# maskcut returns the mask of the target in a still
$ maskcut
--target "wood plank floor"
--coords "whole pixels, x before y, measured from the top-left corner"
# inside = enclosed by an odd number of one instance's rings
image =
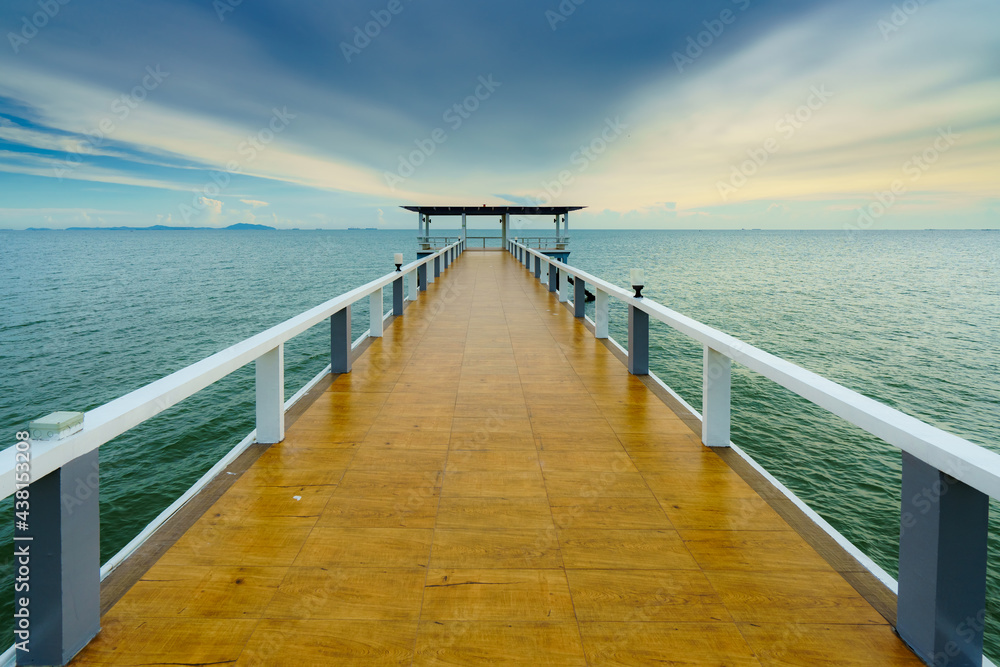
[[[293,425],[283,443],[271,447],[102,619],[103,631],[75,660],[76,665],[231,664],[455,665],[459,664],[594,665],[920,665],[879,614],[715,453],[701,446],[690,430],[509,255],[495,251],[466,253],[368,349],[349,375],[340,376]]]

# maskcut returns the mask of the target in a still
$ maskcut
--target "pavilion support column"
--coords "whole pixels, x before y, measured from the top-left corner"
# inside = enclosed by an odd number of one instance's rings
[[[502,228],[502,247],[507,247],[508,227],[508,221],[509,217],[507,213],[504,213],[501,220]]]
[[[467,217],[466,213],[462,213],[462,226],[461,239],[463,246],[467,238]]]

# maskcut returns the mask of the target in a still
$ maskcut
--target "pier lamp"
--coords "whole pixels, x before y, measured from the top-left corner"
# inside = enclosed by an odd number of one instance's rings
[[[645,281],[644,276],[644,269],[631,269],[631,283],[635,293],[634,298],[643,298],[641,292],[644,286]]]
[[[400,273],[403,260],[403,253],[394,253],[394,262],[396,267],[396,271]]]

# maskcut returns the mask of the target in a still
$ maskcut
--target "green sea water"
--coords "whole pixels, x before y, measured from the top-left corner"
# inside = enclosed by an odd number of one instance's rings
[[[645,268],[647,297],[973,442],[1000,451],[1000,232],[871,232],[851,237],[841,232],[701,231],[573,231],[571,263],[619,285],[626,284],[630,267]],[[89,410],[226,347],[391,270],[394,251],[414,257],[413,232],[64,231],[0,233],[0,426],[8,441],[32,419],[57,410]],[[895,575],[899,532],[900,452],[737,365],[733,377],[733,439],[881,566]],[[253,369],[252,364],[100,448],[101,560],[111,557],[253,428]],[[651,329],[651,369],[697,409],[701,406],[701,348],[658,322]],[[328,363],[329,329],[320,325],[286,344],[286,397],[292,394]],[[1000,558],[1000,512],[994,502],[991,515],[987,653],[1000,659]],[[12,613],[12,504],[8,498],[2,510],[11,520],[0,524],[0,591],[0,615]],[[625,342],[626,309],[612,304],[611,335]],[[367,299],[354,309],[354,335],[367,328]]]

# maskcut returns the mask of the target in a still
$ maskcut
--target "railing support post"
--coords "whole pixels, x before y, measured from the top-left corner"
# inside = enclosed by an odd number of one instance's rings
[[[427,290],[428,281],[427,280],[427,264],[425,263],[419,266],[416,271],[417,273],[419,285],[419,291],[423,292]]]
[[[534,269],[534,278],[540,280],[541,270],[541,260],[539,256],[535,256]]]
[[[369,335],[372,337],[382,337],[383,333],[384,301],[383,289],[381,288],[370,294],[370,320]]]
[[[393,315],[398,317],[403,315],[404,301],[404,279],[401,274],[393,283]]]
[[[351,307],[347,306],[331,316],[331,373],[349,373],[351,369],[352,346],[351,333]]]
[[[565,270],[559,268],[559,287],[558,291],[560,303],[566,303],[569,299],[569,286],[568,275]]]
[[[441,256],[437,254],[434,258],[433,276],[436,280],[441,274]]]
[[[30,619],[30,637],[27,645],[28,651],[16,650],[17,665],[65,665],[100,631],[100,582],[99,475],[98,452],[96,448],[30,484],[30,524],[27,530],[16,530],[14,540],[14,570],[30,558],[30,593],[15,593],[15,645],[26,638],[17,635],[20,618]],[[22,607],[21,600],[30,601],[30,607]]]
[[[902,457],[902,503],[897,610],[897,632],[919,657],[929,664],[946,664],[950,667],[981,666],[985,617],[989,497],[904,451]]]
[[[731,439],[730,429],[731,419],[731,359],[705,345],[703,359],[703,403],[702,444],[711,447],[729,447]]]
[[[558,269],[554,262],[549,262],[548,291],[552,293],[557,291],[558,277]]]
[[[256,442],[264,444],[273,444],[281,442],[284,438],[285,425],[284,398],[284,364],[282,344],[259,357],[255,362],[256,384]]]
[[[609,294],[596,288],[595,293],[595,338],[600,339],[605,339],[609,338]]]
[[[629,308],[628,331],[628,371],[634,375],[648,375],[649,343],[649,314],[630,304]]]
[[[586,282],[577,276],[574,280],[574,314],[576,318],[581,318],[585,317],[586,288]]]

